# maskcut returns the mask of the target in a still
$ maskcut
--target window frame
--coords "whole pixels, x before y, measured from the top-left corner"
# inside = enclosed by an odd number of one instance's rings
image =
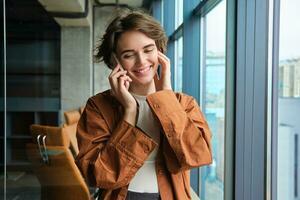
[[[202,87],[200,78],[201,74],[200,66],[201,59],[187,59],[195,56],[196,58],[200,55],[200,24],[201,16],[207,13],[217,5],[222,0],[204,0],[200,2],[197,0],[192,0],[188,2],[183,1],[183,22],[175,31],[175,10],[174,1],[168,0],[163,0],[162,6],[164,23],[163,24],[169,39],[167,56],[170,58],[171,64],[174,63],[175,55],[175,42],[178,38],[183,37],[183,92],[194,97],[200,104],[200,88]],[[227,0],[226,4],[226,27],[227,31],[226,38],[226,78],[225,115],[225,149],[224,190],[224,199],[229,200],[234,199],[235,193],[234,189],[235,177],[235,138],[235,99],[235,89],[236,52],[236,8],[237,0]],[[196,188],[195,192],[199,195],[201,186],[199,181],[200,179],[200,167],[191,171],[191,185]],[[175,79],[172,75],[172,87],[174,87]],[[171,73],[174,74],[174,68],[171,68]]]

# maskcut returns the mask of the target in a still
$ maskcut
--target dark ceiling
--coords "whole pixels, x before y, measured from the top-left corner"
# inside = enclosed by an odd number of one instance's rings
[[[10,39],[16,40],[33,39],[59,39],[60,30],[60,26],[56,22],[39,3],[37,0],[6,0],[6,32],[8,41],[12,41]]]

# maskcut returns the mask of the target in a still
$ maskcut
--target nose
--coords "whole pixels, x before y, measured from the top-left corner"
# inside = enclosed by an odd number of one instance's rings
[[[142,53],[138,53],[136,63],[138,66],[143,66],[146,62],[147,58],[146,55],[145,55]]]

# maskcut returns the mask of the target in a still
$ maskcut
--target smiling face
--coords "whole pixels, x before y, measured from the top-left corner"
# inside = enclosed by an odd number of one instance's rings
[[[122,34],[118,40],[116,50],[118,59],[123,68],[128,71],[127,75],[131,77],[132,81],[131,85],[143,85],[145,86],[151,84],[156,73],[158,66],[158,51],[154,40],[148,37],[144,34],[138,31],[127,31]]]

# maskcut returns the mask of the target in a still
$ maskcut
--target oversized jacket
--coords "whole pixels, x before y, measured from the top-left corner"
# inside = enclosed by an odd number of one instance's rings
[[[147,96],[146,100],[161,126],[161,136],[160,143],[158,144],[139,128],[132,125],[123,120],[123,115],[124,111],[122,105],[111,95],[109,90],[89,98],[87,102],[78,124],[77,131],[78,146],[80,151],[76,159],[76,163],[85,178],[89,184],[104,189],[99,199],[104,200],[125,200],[129,183],[154,148],[159,145],[159,149],[156,159],[155,165],[159,190],[162,200],[184,200],[191,199],[189,169],[209,164],[212,162],[211,144],[211,134],[207,123],[197,103],[193,97],[180,93],[176,93],[170,90],[164,90],[156,92]]]

